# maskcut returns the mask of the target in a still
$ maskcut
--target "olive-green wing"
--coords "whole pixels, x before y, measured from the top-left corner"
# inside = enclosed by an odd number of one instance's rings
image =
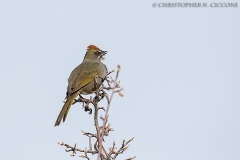
[[[96,62],[97,63],[84,63],[83,61],[83,63],[74,69],[69,78],[69,80],[68,93],[71,94],[79,90],[91,82],[95,80],[94,79],[100,72],[99,68],[100,64]],[[79,72],[80,71],[82,72]]]

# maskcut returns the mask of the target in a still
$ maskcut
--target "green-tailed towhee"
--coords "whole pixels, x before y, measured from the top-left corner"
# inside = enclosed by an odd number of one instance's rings
[[[103,62],[104,58],[104,56],[107,52],[108,51],[103,51],[94,45],[90,45],[89,47],[88,45],[87,51],[83,60],[83,62],[72,71],[68,79],[68,84],[66,96],[66,101],[62,108],[62,109],[59,114],[55,123],[55,126],[59,126],[63,118],[63,122],[65,121],[70,108],[76,97],[80,94],[90,94],[94,92],[97,89],[95,83],[95,78],[96,76],[96,81],[97,83],[101,83],[102,79],[106,75],[107,71],[107,67],[106,66]]]

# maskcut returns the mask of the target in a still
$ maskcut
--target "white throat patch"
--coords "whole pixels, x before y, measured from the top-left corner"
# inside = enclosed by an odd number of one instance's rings
[[[100,57],[100,61],[104,64],[104,59],[105,59],[104,55]]]

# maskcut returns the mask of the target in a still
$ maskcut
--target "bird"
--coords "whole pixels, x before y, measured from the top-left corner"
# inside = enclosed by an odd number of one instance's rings
[[[54,126],[59,126],[62,120],[64,123],[74,100],[77,96],[81,94],[86,95],[94,93],[97,90],[96,83],[101,83],[104,77],[107,73],[107,68],[103,61],[105,59],[104,57],[107,53],[107,51],[104,51],[98,48],[97,46],[93,45],[88,45],[87,50],[83,60],[81,64],[76,67],[71,73],[68,79],[68,83],[66,95],[66,100],[57,118]]]

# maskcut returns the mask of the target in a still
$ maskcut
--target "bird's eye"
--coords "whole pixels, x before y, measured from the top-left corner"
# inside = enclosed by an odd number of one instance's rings
[[[96,51],[95,54],[100,54],[102,52],[100,51]]]

